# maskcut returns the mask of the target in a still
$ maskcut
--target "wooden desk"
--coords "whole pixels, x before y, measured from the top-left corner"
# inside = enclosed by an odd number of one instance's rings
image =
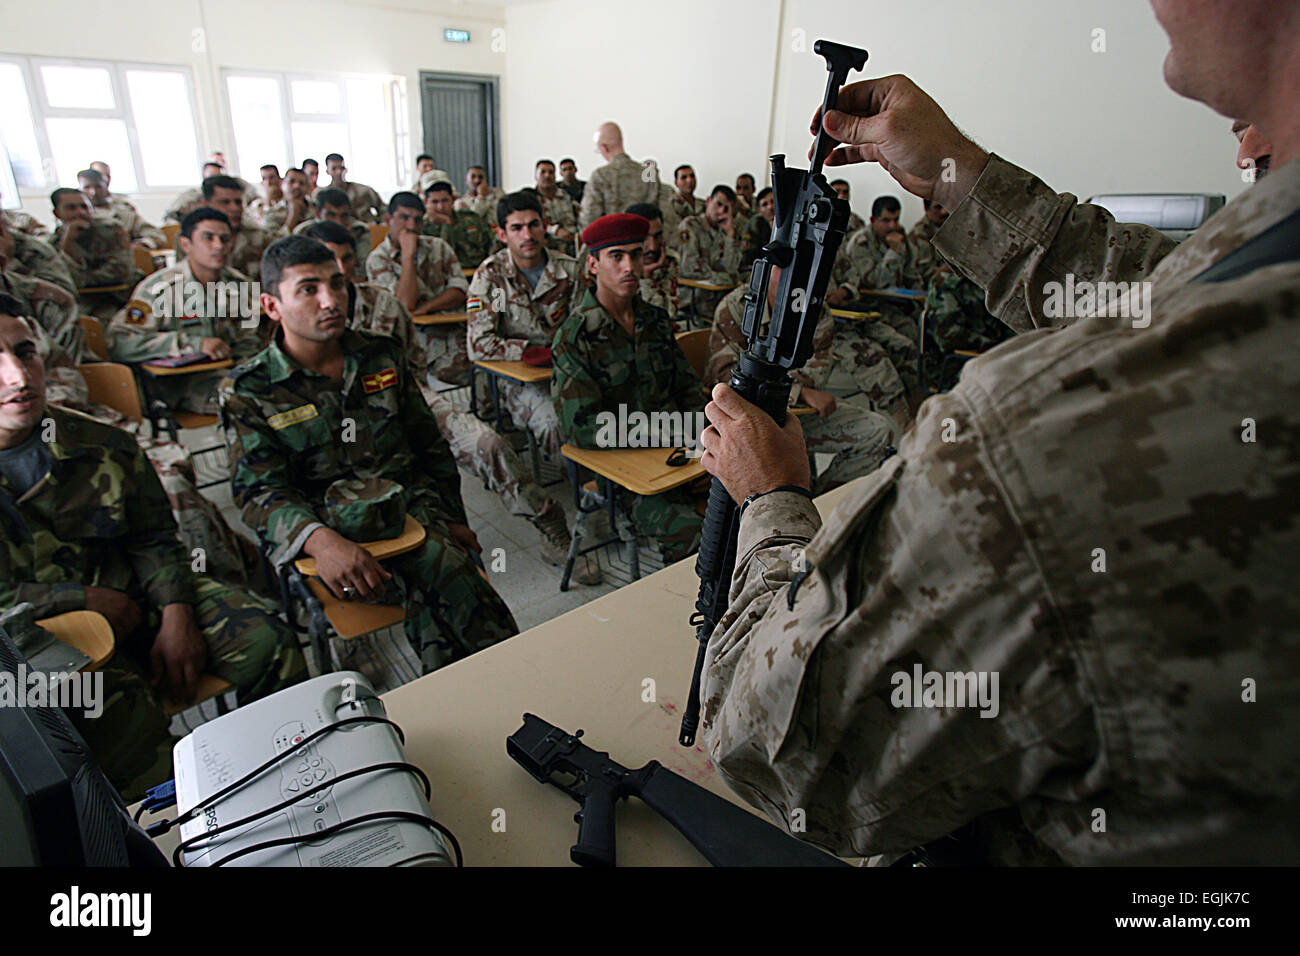
[[[412,317],[413,324],[417,326],[437,326],[467,323],[468,313],[433,313],[435,314],[418,315]]]
[[[678,285],[686,287],[708,291],[731,291],[737,287],[740,283],[722,284],[710,283],[704,280],[688,278],[678,278]]]
[[[827,307],[828,312],[835,317],[856,320],[872,320],[881,318],[882,314],[878,311],[865,311],[843,308]]]
[[[473,277],[477,270],[476,268],[464,267],[461,271],[464,278],[470,279]]]
[[[525,384],[549,381],[551,376],[551,368],[531,366],[521,361],[488,361],[476,361],[472,364],[494,375],[508,378]]]
[[[86,671],[95,671],[110,659],[115,649],[115,641],[111,625],[103,615],[93,611],[79,610],[36,621],[37,625],[51,633],[56,639],[84,653],[90,660],[81,670]]]
[[[415,550],[423,544],[427,535],[426,529],[412,516],[406,515],[402,533],[395,538],[371,542],[362,542],[362,547],[379,561]],[[295,568],[301,573],[308,576],[317,576],[316,560],[310,556],[295,560]]]
[[[78,298],[82,296],[129,291],[134,287],[129,283],[122,283],[110,285],[77,288],[77,292]]]
[[[860,289],[860,295],[870,296],[911,303],[917,303],[924,302],[926,295],[924,291],[901,292],[888,290]]]
[[[564,457],[612,481],[638,495],[657,495],[693,481],[706,473],[698,459],[688,458],[686,465],[672,466],[665,463],[673,448],[612,449],[590,450],[566,443],[561,450]]]
[[[218,360],[198,363],[174,368],[154,365],[147,363],[143,363],[139,366],[149,374],[156,377],[164,377],[191,374],[228,368],[234,365],[233,359]]]

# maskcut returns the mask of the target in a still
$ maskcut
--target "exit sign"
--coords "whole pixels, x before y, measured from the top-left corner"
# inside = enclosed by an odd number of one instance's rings
[[[470,42],[470,32],[466,30],[448,29],[444,29],[444,40],[448,42],[459,43],[466,43]]]

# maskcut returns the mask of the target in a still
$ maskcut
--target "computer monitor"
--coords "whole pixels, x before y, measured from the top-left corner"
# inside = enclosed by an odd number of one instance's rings
[[[130,817],[121,798],[94,761],[84,740],[61,709],[51,706],[0,706],[0,866],[166,866],[166,858]],[[18,694],[26,689],[19,686],[20,668],[26,660],[0,625],[0,680],[9,680]]]

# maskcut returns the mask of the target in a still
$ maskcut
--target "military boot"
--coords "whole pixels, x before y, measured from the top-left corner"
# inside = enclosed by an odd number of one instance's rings
[[[567,562],[571,539],[564,510],[554,499],[550,499],[542,513],[530,520],[537,529],[543,540],[542,555],[547,562],[562,567]],[[589,554],[577,555],[571,579],[582,585],[599,584],[602,579],[601,571]]]

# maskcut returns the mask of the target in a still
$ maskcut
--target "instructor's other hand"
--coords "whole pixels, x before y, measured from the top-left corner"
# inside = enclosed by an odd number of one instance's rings
[[[960,132],[937,103],[911,80],[900,74],[853,83],[841,89],[836,107],[821,118],[819,107],[812,121],[814,135],[822,123],[829,134],[846,145],[836,148],[826,160],[827,167],[868,161],[879,163],[904,188],[920,198],[938,200],[946,209],[954,209],[972,188],[986,164],[989,154]]]
[[[735,502],[739,504],[751,495],[763,493],[788,485],[811,488],[811,478],[806,448],[797,416],[788,415],[784,427],[779,427],[767,413],[740,396],[726,384],[718,384],[713,388],[711,401],[704,412],[712,424],[701,434],[700,443],[704,450],[701,463],[708,472],[721,481]]]

